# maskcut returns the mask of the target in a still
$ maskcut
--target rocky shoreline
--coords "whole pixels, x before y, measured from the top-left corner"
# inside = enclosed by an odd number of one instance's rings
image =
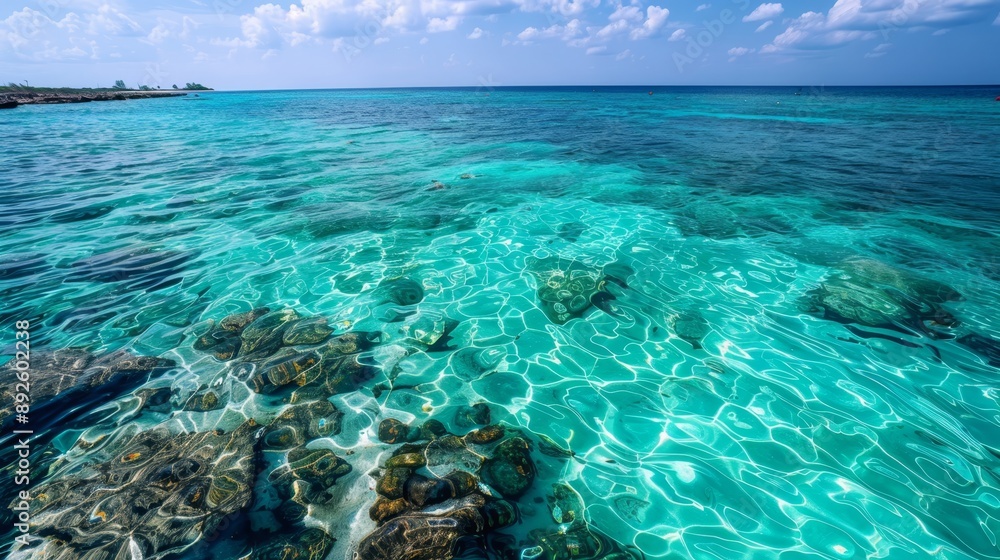
[[[72,93],[12,92],[0,94],[0,108],[15,108],[19,105],[81,103],[100,101],[121,101],[133,99],[143,99],[167,97],[187,96],[188,92],[164,91],[81,91]]]

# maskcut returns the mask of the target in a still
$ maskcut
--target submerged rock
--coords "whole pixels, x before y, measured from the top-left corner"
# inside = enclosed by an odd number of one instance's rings
[[[701,341],[711,330],[710,325],[697,310],[691,309],[682,312],[672,318],[672,326],[674,330],[679,337],[692,345],[696,349],[701,349]]]
[[[89,397],[116,395],[145,381],[154,370],[170,368],[176,364],[171,360],[146,356],[137,356],[122,350],[99,356],[82,349],[70,348],[51,352],[34,351],[29,362],[32,416],[36,421],[47,405],[54,404],[55,398],[70,399],[82,393],[87,393]],[[14,412],[16,385],[19,380],[18,360],[14,359],[0,367],[0,426],[8,421]]]
[[[471,406],[462,406],[456,411],[455,420],[456,425],[462,428],[468,428],[477,425],[488,425],[491,421],[491,412],[489,406],[485,403],[478,403]]]
[[[293,406],[283,412],[266,428],[262,440],[262,444],[265,449],[289,449],[300,446],[316,438],[329,437],[340,433],[343,413],[336,409],[333,404],[326,400]]]
[[[709,202],[698,202],[685,209],[683,216],[677,219],[675,223],[685,235],[700,235],[714,239],[726,239],[736,236],[739,232],[738,217],[733,211],[721,204]]]
[[[537,296],[543,311],[553,323],[562,324],[573,318],[580,317],[592,306],[591,298],[603,288],[602,271],[573,260],[567,260],[556,257],[550,257],[543,259],[529,258],[529,270],[538,282]]]
[[[419,429],[412,428],[408,425],[396,419],[389,418],[384,420],[379,424],[378,431],[378,437],[380,441],[391,444],[415,441],[419,438]]]
[[[584,506],[582,498],[574,489],[567,484],[561,482],[553,484],[550,491],[546,496],[546,501],[554,521],[561,524],[563,523],[584,522]]]
[[[916,301],[894,289],[887,289],[852,277],[837,275],[829,278],[817,287],[806,294],[805,311],[842,323],[893,330],[912,335],[925,335],[935,339],[950,336],[931,329],[930,325],[950,327],[957,324],[957,320],[948,312],[936,304]]]
[[[844,261],[837,267],[856,282],[862,282],[895,290],[916,302],[932,305],[937,305],[947,302],[960,300],[962,296],[958,291],[944,283],[902,270],[873,259],[863,258],[852,258]]]
[[[268,543],[255,549],[250,555],[240,560],[324,560],[335,542],[335,539],[319,528],[307,528],[292,534],[283,535],[270,539]]]
[[[641,556],[626,548],[605,535],[584,524],[577,524],[566,530],[557,529],[548,531],[537,529],[529,533],[529,538],[538,545],[522,552],[522,558],[533,558],[549,560],[638,560]]]
[[[213,534],[220,525],[249,504],[257,470],[256,445],[259,428],[252,420],[228,434],[217,431],[175,435],[159,430],[142,432],[125,443],[119,453],[107,461],[43,483],[32,492],[32,515],[36,535],[46,539],[40,546],[46,558],[150,558],[178,554],[205,535]]]
[[[418,282],[410,278],[403,277],[382,281],[374,292],[379,304],[391,302],[400,305],[414,305],[422,301],[424,297],[424,290],[422,285]]]
[[[495,371],[505,356],[504,352],[498,348],[491,348],[481,349],[468,346],[457,351],[450,356],[449,363],[453,372],[461,379],[467,381],[474,381],[487,374]]]
[[[468,447],[463,439],[451,434],[446,434],[428,443],[424,452],[427,460],[427,467],[430,472],[440,475],[458,470],[474,473],[478,471],[483,464],[484,458]]]
[[[513,508],[508,504],[488,503],[484,497],[477,493],[458,499],[449,500],[433,508],[396,517],[384,523],[360,542],[354,557],[357,560],[452,560],[460,548],[460,542],[464,537],[507,526],[514,521]]]
[[[588,228],[586,224],[579,222],[568,222],[560,225],[557,229],[557,236],[560,238],[570,242],[575,243],[579,238]]]
[[[530,456],[530,444],[521,437],[515,437],[504,441],[493,451],[493,455],[482,466],[482,477],[485,482],[501,493],[504,498],[515,499],[521,496],[530,486],[535,479],[536,473],[535,465]]]
[[[498,441],[504,437],[505,433],[504,427],[500,425],[489,425],[482,428],[467,433],[464,437],[465,443],[480,444],[489,444]]]
[[[355,560],[370,559],[450,560],[454,558],[486,558],[482,539],[491,531],[512,525],[518,518],[516,507],[480,482],[477,473],[488,471],[481,457],[467,447],[463,439],[443,432],[427,444],[402,444],[385,463],[384,470],[377,474],[376,491],[379,496],[369,510],[369,515],[379,527],[361,541],[354,556]],[[526,455],[528,443],[519,437],[496,445],[492,476],[513,496],[524,491],[534,477],[534,465]],[[398,435],[409,429],[402,422],[386,420],[382,426]],[[492,442],[498,433],[502,438],[503,428],[491,427],[476,432]],[[518,471],[531,473],[526,483]]]
[[[649,508],[650,503],[633,495],[626,494],[615,497],[613,501],[615,510],[623,517],[637,523],[644,523],[644,518],[645,510]]]
[[[242,344],[241,335],[245,327],[260,317],[269,313],[270,308],[264,307],[252,310],[248,312],[230,315],[222,319],[218,325],[210,324],[210,330],[197,338],[194,344],[195,350],[212,353],[219,360],[229,360],[237,354]]]
[[[553,323],[562,324],[574,318],[582,317],[591,306],[607,311],[609,307],[609,302],[616,297],[604,288],[609,281],[624,288],[628,278],[633,272],[631,268],[619,262],[611,263],[604,267],[595,267],[586,265],[578,261],[552,257],[541,259],[531,258],[527,260],[528,270],[535,278],[538,284],[537,294],[542,310]]]
[[[814,309],[822,311],[825,318],[847,323],[856,323],[867,326],[880,327],[890,326],[895,323],[907,323],[911,316],[910,311],[894,299],[876,288],[844,281],[827,281],[807,294]]]
[[[287,346],[319,344],[326,340],[333,333],[333,329],[328,326],[328,320],[324,317],[312,317],[294,322],[288,327],[283,334],[283,344]]]
[[[331,497],[328,492],[338,479],[350,473],[352,469],[351,465],[328,449],[308,449],[299,447],[289,451],[286,464],[272,471],[267,480],[275,488],[282,499],[291,500],[303,506],[312,504],[329,502]]]
[[[286,309],[268,313],[258,318],[244,328],[241,334],[242,343],[237,356],[242,357],[254,354],[270,355],[282,346],[284,334],[292,322],[297,321],[300,317],[294,310]]]

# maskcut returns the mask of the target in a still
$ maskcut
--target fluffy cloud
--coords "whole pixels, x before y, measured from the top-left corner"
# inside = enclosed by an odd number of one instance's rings
[[[753,51],[746,47],[736,47],[728,50],[728,54],[731,56],[743,56]]]
[[[683,40],[686,36],[686,30],[682,28],[676,30],[669,36],[668,41],[674,42]]]
[[[769,20],[760,25],[755,31],[756,32],[761,32],[765,30],[770,27],[773,23],[773,21]]]
[[[634,29],[630,32],[630,38],[634,40],[649,37],[657,33],[663,26],[669,16],[669,10],[665,8],[661,8],[657,6],[648,6],[646,14],[646,18],[641,27]]]
[[[625,50],[617,54],[615,58],[616,61],[620,61],[625,59],[631,56],[631,52],[630,49],[625,49]]]
[[[300,0],[301,4],[262,4],[242,16],[240,22],[240,37],[214,40],[214,44],[232,47],[276,48],[282,44],[296,44],[311,40],[332,42],[334,46],[362,42],[402,32],[446,33],[454,31],[469,17],[488,18],[513,11],[550,13],[548,27],[529,26],[518,34],[516,42],[525,43],[548,38],[560,39],[575,47],[588,48],[620,38],[639,40],[655,36],[663,29],[670,11],[657,5],[642,6],[635,0],[629,4],[617,4],[604,25],[585,25],[583,17],[576,17],[602,5],[599,0],[365,0]],[[480,38],[486,33],[476,27],[467,37],[471,39]]]
[[[767,20],[774,18],[780,15],[784,10],[781,3],[763,3],[756,8],[753,12],[743,18],[742,22],[749,22]]]
[[[426,27],[427,32],[432,33],[451,31],[457,28],[458,24],[461,22],[461,18],[457,16],[449,16],[444,18],[431,18]]]
[[[697,5],[696,12],[698,12],[703,11],[708,9],[712,6],[709,4],[702,4],[698,6]]]
[[[164,23],[160,23],[151,30],[147,37],[147,41],[157,44],[161,43],[171,35],[170,27]]]
[[[57,20],[53,9],[48,14],[31,8],[26,8],[12,13],[0,22],[0,52],[10,50],[21,60],[42,62],[79,59],[84,58],[99,59],[101,50],[99,41],[106,38],[125,37],[143,37],[147,35],[140,24],[108,4],[103,4],[96,6],[80,5],[92,11],[68,12]],[[44,9],[48,4],[42,3]]]
[[[238,46],[272,48],[284,42],[292,44],[297,33],[319,41],[355,38],[364,40],[402,31],[425,31],[429,33],[454,32],[466,17],[509,12],[518,8],[527,9],[526,0],[368,0],[361,2],[349,0],[301,0],[301,4],[289,4],[287,8],[277,4],[263,4],[254,8],[252,13],[243,15],[241,19],[241,37],[215,41],[219,44]],[[559,8],[561,3],[548,0],[531,4],[532,8],[540,9],[544,8],[573,10],[572,6]]]
[[[869,52],[865,54],[865,58],[877,58],[885,55],[892,46],[890,43],[881,43]]]
[[[559,38],[565,41],[568,41],[580,35],[583,31],[582,23],[577,18],[567,23],[565,26],[556,24],[542,29],[538,29],[534,27],[529,27],[517,35],[518,40],[525,42],[530,42],[537,39],[552,38]]]
[[[886,43],[896,31],[926,28],[938,29],[986,20],[991,16],[997,0],[885,0],[864,3],[860,0],[838,0],[827,13],[807,12],[792,20],[786,29],[770,43],[761,48],[763,53],[803,49],[821,49],[837,47],[853,41],[881,38]]]

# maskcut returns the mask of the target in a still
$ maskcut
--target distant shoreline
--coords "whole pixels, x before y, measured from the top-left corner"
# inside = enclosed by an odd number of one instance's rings
[[[142,99],[187,96],[192,90],[170,90],[166,91],[152,90],[87,89],[63,88],[26,88],[0,87],[0,109],[8,109],[23,105],[41,105],[94,102],[99,101],[121,101],[135,99]]]

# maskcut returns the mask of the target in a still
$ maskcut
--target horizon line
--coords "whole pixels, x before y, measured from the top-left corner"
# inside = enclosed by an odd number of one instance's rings
[[[168,88],[162,88],[155,91],[208,91],[236,93],[241,92],[303,91],[379,90],[410,89],[457,89],[498,90],[516,88],[712,88],[799,88],[803,89],[832,88],[950,88],[960,87],[969,88],[1000,88],[1000,83],[996,84],[824,84],[667,84],[551,84],[547,85],[523,84],[487,86],[481,85],[452,85],[430,86],[426,85],[408,86],[341,86],[319,87],[287,87],[244,89],[211,88],[207,90],[188,90]],[[110,89],[105,86],[63,86],[29,85],[28,88],[71,89]]]

